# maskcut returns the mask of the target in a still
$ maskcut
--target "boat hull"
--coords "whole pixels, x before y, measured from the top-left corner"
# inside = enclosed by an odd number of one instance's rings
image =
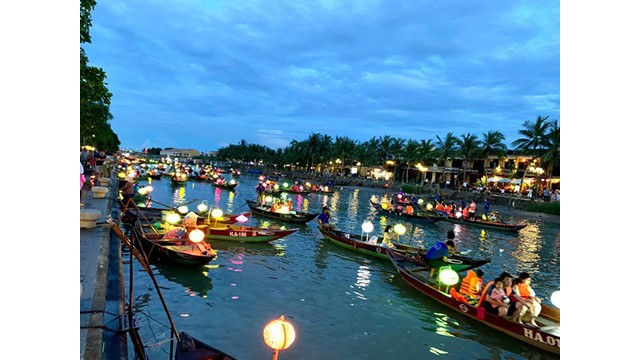
[[[388,210],[383,209],[380,204],[370,200],[371,205],[377,210],[379,214],[384,215],[391,216],[404,219],[415,222],[424,223],[435,223],[445,219],[441,216],[437,215],[410,215],[403,213],[398,214],[394,211]]]
[[[260,206],[254,201],[247,200],[248,205],[254,215],[258,215],[264,217],[275,219],[285,222],[302,223],[307,223],[315,218],[320,214],[309,213],[305,213],[299,212],[295,214],[284,214],[275,212],[271,212],[269,209]]]
[[[299,230],[297,229],[286,229],[286,230],[251,227],[243,226],[230,226],[223,228],[210,227],[206,229],[206,238],[212,240],[230,241],[254,243],[273,241],[285,237]]]

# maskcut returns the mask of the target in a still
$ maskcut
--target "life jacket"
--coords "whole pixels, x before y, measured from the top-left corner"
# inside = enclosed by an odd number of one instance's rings
[[[482,281],[481,278],[477,277],[475,272],[468,270],[467,272],[467,276],[462,280],[459,292],[462,294],[470,296],[472,298],[477,298],[479,295],[477,291],[477,287],[478,283]]]
[[[487,295],[488,291],[492,286],[495,282],[494,281],[490,281],[485,287],[482,292],[482,293],[478,302],[478,308],[483,303]],[[506,294],[506,289],[505,292]],[[510,287],[509,289],[511,289]]]
[[[529,285],[523,283],[519,283],[518,285],[517,283],[518,289],[518,291],[521,297],[526,300],[527,299],[531,296],[530,290],[530,286],[527,286]]]
[[[405,210],[407,214],[412,215],[413,213],[413,207],[409,205],[408,205]]]
[[[465,219],[469,217],[469,211],[468,207],[465,207],[462,212],[462,214]]]
[[[445,207],[441,204],[443,203],[438,203],[436,207],[436,210],[439,211],[445,211]]]
[[[452,287],[451,289],[450,287],[450,294],[452,297],[460,302],[467,304],[469,303],[467,299],[455,290],[456,289]]]

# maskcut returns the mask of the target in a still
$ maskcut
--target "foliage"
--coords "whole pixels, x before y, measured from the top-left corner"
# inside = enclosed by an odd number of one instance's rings
[[[526,211],[533,212],[543,213],[555,215],[560,215],[560,201],[555,201],[557,202],[552,202],[548,203],[544,202],[531,202],[526,209]]]

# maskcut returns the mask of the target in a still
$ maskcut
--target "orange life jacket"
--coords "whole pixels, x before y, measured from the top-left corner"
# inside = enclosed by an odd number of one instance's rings
[[[438,203],[436,207],[436,210],[439,211],[445,211],[445,207],[441,204],[443,203]]]
[[[530,286],[524,283],[519,283],[518,285],[517,283],[518,289],[518,291],[521,297],[526,300],[527,299],[531,296],[530,289],[531,289]]]
[[[495,283],[494,281],[490,281],[485,287],[482,292],[480,299],[478,302],[478,308],[483,303],[487,295],[488,289]]]
[[[462,281],[459,292],[462,294],[468,295],[473,298],[478,298],[477,285],[483,280],[475,275],[477,274],[471,270],[467,270],[467,275]]]
[[[464,218],[468,218],[469,216],[469,211],[468,207],[466,207],[464,208],[462,213]]]
[[[409,205],[408,205],[405,210],[406,213],[410,215],[414,214],[413,213],[413,207]]]
[[[468,304],[468,301],[464,296],[460,295],[453,287],[451,288],[450,289],[450,294],[452,297],[460,302],[467,304]]]

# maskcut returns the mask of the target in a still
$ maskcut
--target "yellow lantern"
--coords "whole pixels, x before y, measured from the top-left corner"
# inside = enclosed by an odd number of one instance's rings
[[[230,182],[231,186],[232,185],[236,184],[236,182],[233,178]]]
[[[267,196],[265,199],[267,203],[269,203],[273,201],[273,197],[271,196]]]
[[[274,187],[275,190],[278,190],[280,186],[277,184],[275,184]]]
[[[193,229],[189,234],[189,238],[192,242],[197,243],[201,242],[204,239],[205,235],[203,231],[199,229]]]
[[[218,219],[222,217],[223,213],[222,210],[218,209],[215,209],[211,211],[211,215],[214,219]]]
[[[384,203],[381,205],[382,209],[387,210],[389,206],[387,203]]]
[[[180,219],[180,215],[172,212],[167,215],[167,222],[171,223],[169,224],[174,224],[178,222]]]
[[[558,291],[553,292],[550,298],[550,300],[552,303],[554,305],[559,308],[560,308],[560,290],[556,290]]]
[[[263,336],[265,344],[274,350],[273,360],[277,359],[278,351],[289,348],[295,340],[296,335],[293,325],[285,320],[283,314],[279,319],[271,321],[264,327]]]
[[[283,186],[285,189],[289,187],[289,185],[286,181],[285,183],[284,181]]]
[[[394,230],[397,234],[401,235],[404,235],[406,232],[406,227],[402,224],[397,224],[394,226]]]
[[[433,210],[433,206],[430,202],[426,207],[428,211],[432,211]]]

